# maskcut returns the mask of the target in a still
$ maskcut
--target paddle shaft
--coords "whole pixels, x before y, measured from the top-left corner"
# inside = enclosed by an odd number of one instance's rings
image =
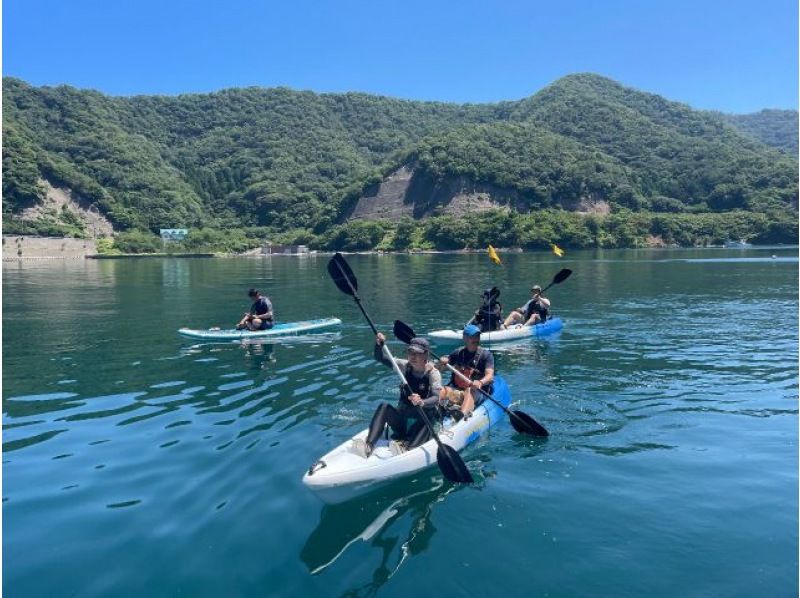
[[[487,398],[497,405],[512,417],[517,419],[519,421],[523,421],[517,415],[499,402],[491,395],[482,389],[476,389]],[[466,376],[449,363],[445,365],[450,371],[464,381],[471,384],[472,381]],[[441,359],[437,354],[430,350],[430,354],[436,359]],[[524,420],[522,423],[525,424]]]
[[[356,290],[353,286],[348,277],[337,261],[336,265],[342,276],[346,281],[351,290],[354,300],[365,317],[375,335],[377,335],[378,331],[373,321],[363,306]],[[394,370],[401,380],[404,386],[411,390],[411,388],[401,370],[392,355],[386,343],[383,343],[382,348],[383,352],[390,362]],[[442,443],[435,431],[423,408],[417,405],[416,407],[426,426],[439,447],[442,448]]]

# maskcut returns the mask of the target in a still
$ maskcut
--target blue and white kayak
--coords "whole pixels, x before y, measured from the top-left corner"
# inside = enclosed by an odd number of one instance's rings
[[[364,429],[314,462],[302,478],[303,484],[327,504],[335,504],[343,502],[372,491],[389,482],[437,464],[437,445],[434,438],[414,449],[399,452],[393,449],[385,438],[379,440],[370,456],[366,459],[355,441],[364,441],[369,429]],[[504,416],[504,411],[487,398],[481,405],[476,408],[470,418],[456,422],[448,417],[438,433],[441,441],[460,451],[473,442]],[[493,397],[507,408],[511,401],[509,387],[500,376],[496,376],[494,382]]]
[[[497,343],[521,339],[529,337],[543,337],[560,331],[563,327],[562,319],[554,317],[543,323],[531,326],[517,325],[507,329],[481,333],[480,340],[482,345]],[[460,343],[463,339],[461,330],[437,330],[430,332],[427,336],[432,340],[444,343]]]
[[[178,333],[189,338],[207,340],[234,340],[302,335],[324,331],[341,325],[341,320],[337,318],[326,318],[287,323],[278,323],[272,329],[254,331],[231,329],[198,329],[180,328]]]

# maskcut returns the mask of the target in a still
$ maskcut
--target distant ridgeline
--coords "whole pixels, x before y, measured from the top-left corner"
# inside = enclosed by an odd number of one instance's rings
[[[65,86],[35,88],[18,79],[3,78],[3,232],[87,236],[98,233],[81,218],[89,213],[110,223],[118,234],[114,243],[126,250],[147,251],[160,246],[154,233],[163,228],[190,228],[183,248],[239,251],[258,244],[263,239],[333,249],[459,248],[484,245],[546,247],[551,241],[567,247],[716,244],[727,238],[792,243],[797,241],[798,173],[797,111],[773,110],[738,116],[702,111],[589,74],[565,76],[527,99],[483,105],[408,101],[357,93],[321,94],[284,89],[247,88],[172,97],[155,96],[111,97]]]

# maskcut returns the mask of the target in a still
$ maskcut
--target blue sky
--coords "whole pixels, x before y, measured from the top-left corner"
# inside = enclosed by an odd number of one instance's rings
[[[272,0],[4,0],[3,5],[3,74],[19,77],[35,85],[69,84],[117,95],[207,92],[229,87],[281,85],[320,92],[359,91],[405,98],[461,102],[485,102],[523,98],[570,72],[595,72],[633,87],[701,108],[741,113],[767,108],[798,108],[798,0],[661,0],[438,1]]]

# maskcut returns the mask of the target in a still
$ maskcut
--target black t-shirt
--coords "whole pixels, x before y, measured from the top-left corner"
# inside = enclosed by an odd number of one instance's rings
[[[488,350],[481,347],[478,348],[477,352],[468,352],[465,346],[451,353],[448,357],[448,363],[463,373],[472,380],[477,380],[483,378],[487,369],[494,369],[494,362],[492,353]],[[452,374],[449,386],[462,386],[456,383],[456,375]]]
[[[261,296],[251,305],[250,313],[255,316],[258,316],[272,311],[272,305],[270,301],[267,297]]]

